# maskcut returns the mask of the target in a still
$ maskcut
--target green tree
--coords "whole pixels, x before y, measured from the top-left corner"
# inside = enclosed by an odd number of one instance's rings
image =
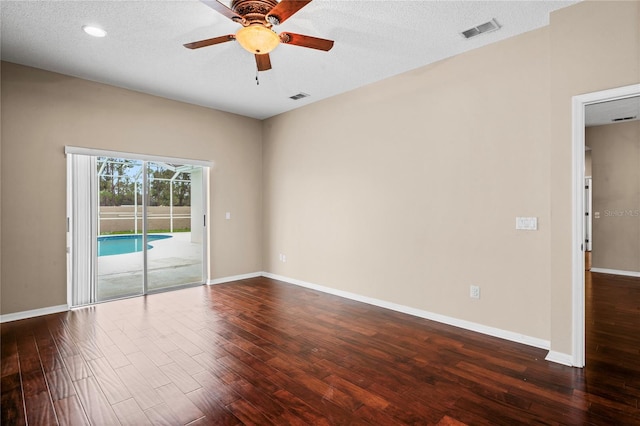
[[[173,183],[173,206],[190,206],[190,191],[191,185],[189,173],[183,172],[176,176],[173,182],[170,181],[175,176],[175,171],[165,167],[157,165],[155,170],[149,170],[149,177],[150,186],[149,197],[149,204],[153,206],[169,206],[171,203],[171,186]]]
[[[117,158],[99,157],[97,164],[97,171],[99,175],[100,206],[118,206],[124,204],[133,204],[134,199],[133,188],[133,180],[136,167],[140,167],[140,164],[134,160],[130,160]]]
[[[190,174],[188,173],[181,173],[174,184],[174,206],[190,206],[191,189]]]
[[[150,184],[149,197],[149,204],[152,206],[169,206],[170,202],[170,180],[173,176],[174,172],[168,169],[162,168],[158,165],[158,169],[150,172],[149,180]]]

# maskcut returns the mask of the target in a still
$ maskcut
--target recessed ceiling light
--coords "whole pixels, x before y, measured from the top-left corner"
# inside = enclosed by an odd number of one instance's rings
[[[92,36],[97,37],[105,37],[107,33],[106,32],[106,31],[100,28],[94,26],[86,25],[85,25],[81,28],[85,31],[84,32]]]

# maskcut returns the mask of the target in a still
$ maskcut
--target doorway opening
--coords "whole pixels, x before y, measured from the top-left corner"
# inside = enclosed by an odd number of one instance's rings
[[[76,307],[121,298],[204,284],[208,269],[206,252],[207,240],[206,212],[208,187],[208,163],[192,160],[152,157],[68,147],[68,246],[69,306]]]
[[[573,160],[572,185],[573,189],[572,202],[573,217],[572,236],[572,311],[573,335],[571,363],[577,367],[584,367],[585,361],[585,252],[588,248],[585,231],[588,224],[585,218],[585,177],[585,145],[586,109],[589,105],[593,105],[636,97],[640,96],[640,84],[586,94],[573,97]],[[588,244],[592,244],[592,239],[590,234]]]

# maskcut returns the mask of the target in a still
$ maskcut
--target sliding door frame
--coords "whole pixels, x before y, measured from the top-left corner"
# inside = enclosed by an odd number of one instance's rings
[[[143,263],[143,295],[148,294],[148,219],[149,190],[148,183],[148,160],[142,160],[142,195],[143,193],[142,202],[142,241]],[[137,217],[134,217],[135,221],[137,221]]]
[[[146,248],[148,243],[147,226],[148,189],[147,191],[148,179],[146,169],[149,162],[177,163],[202,167],[202,218],[203,222],[202,237],[202,285],[210,282],[210,262],[209,258],[210,236],[208,221],[210,206],[209,187],[210,170],[215,164],[211,161],[190,159],[131,153],[70,146],[65,146],[65,154],[82,155],[96,157],[112,157],[143,161],[143,189],[142,223],[143,247]],[[67,302],[70,308],[82,306],[74,304],[73,271],[74,246],[73,248],[73,225],[74,215],[73,178],[71,157],[67,155]],[[143,295],[189,287],[197,284],[185,284],[149,292],[148,286],[147,269],[148,265],[147,250],[145,248],[143,257]],[[102,303],[95,299],[93,303]]]

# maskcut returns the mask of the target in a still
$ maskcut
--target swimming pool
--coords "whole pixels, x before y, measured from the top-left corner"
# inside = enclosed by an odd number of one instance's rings
[[[120,235],[98,236],[98,256],[106,256],[124,254],[138,252],[142,251],[143,244],[142,239],[142,235]],[[148,235],[147,240],[148,242],[170,238],[172,237],[168,235]],[[153,249],[152,245],[148,244],[146,249]]]

